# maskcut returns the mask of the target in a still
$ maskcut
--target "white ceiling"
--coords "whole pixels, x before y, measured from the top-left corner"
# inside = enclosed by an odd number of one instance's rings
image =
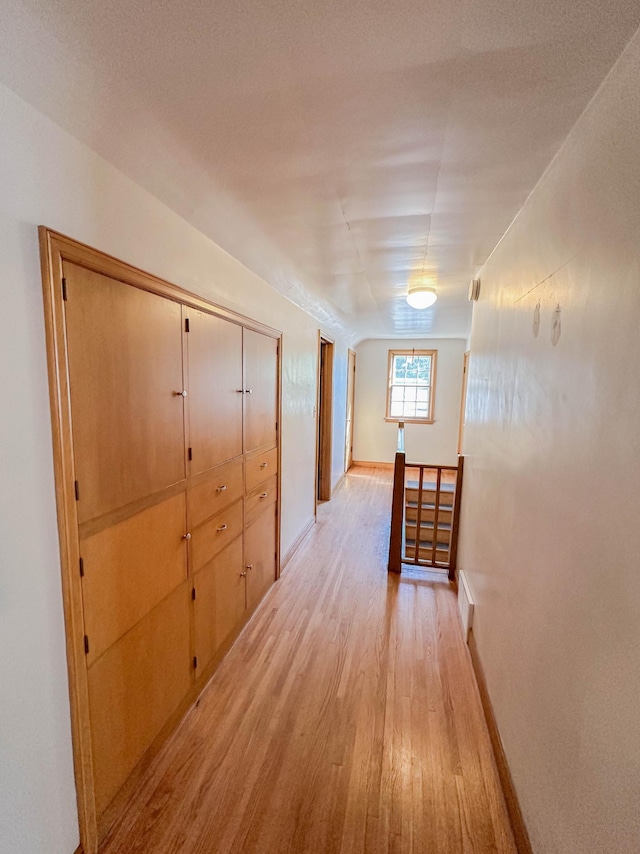
[[[467,288],[640,22],[638,0],[352,0],[255,0],[243,3],[230,0],[2,0],[0,79],[110,160],[321,321],[355,339],[400,336],[467,336],[470,324]],[[405,305],[404,294],[412,277],[433,278],[440,296],[434,308],[419,313]]]

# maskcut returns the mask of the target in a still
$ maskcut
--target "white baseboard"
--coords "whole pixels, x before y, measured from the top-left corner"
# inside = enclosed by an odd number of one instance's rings
[[[316,523],[315,517],[312,517],[307,523],[287,551],[281,558],[281,572],[285,570],[286,567],[293,557],[295,553],[301,545]]]
[[[458,606],[462,623],[465,641],[468,642],[469,634],[473,621],[474,607],[473,598],[468,583],[465,572],[461,570],[458,573]]]

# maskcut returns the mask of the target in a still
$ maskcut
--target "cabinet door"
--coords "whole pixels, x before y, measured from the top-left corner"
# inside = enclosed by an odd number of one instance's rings
[[[188,353],[190,444],[192,451],[191,475],[195,475],[211,468],[242,453],[242,326],[206,313],[189,309],[189,332],[187,338]]]
[[[244,334],[244,404],[244,452],[276,442],[277,434],[278,384],[278,340],[254,331],[245,329]]]
[[[257,605],[269,588],[275,582],[276,564],[276,540],[277,504],[267,508],[245,531],[245,562],[247,574],[246,580],[247,586],[247,607],[250,611]]]
[[[189,584],[184,582],[134,626],[88,668],[88,681],[97,813],[102,813],[185,697],[192,684],[189,620]]]
[[[83,564],[82,591],[84,610],[84,626],[91,644],[86,659],[89,666],[187,578],[187,543],[184,538],[186,510],[184,493],[180,493],[129,518],[80,541]]]
[[[184,400],[180,393],[183,389],[181,308],[179,304],[65,261],[64,266],[68,297],[65,306],[75,466],[79,489],[78,518],[81,523],[93,519],[158,491],[185,478],[184,441]]]
[[[213,560],[194,576],[195,649],[199,676],[221,646],[243,621],[245,612],[245,581],[242,554],[242,538],[238,537]]]

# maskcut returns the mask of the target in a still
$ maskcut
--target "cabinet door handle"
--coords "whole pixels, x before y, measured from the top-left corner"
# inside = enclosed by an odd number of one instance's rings
[[[244,389],[244,393],[247,394],[252,394],[252,389],[248,388],[250,389]]]
[[[253,569],[253,565],[246,565],[246,569],[249,571]]]
[[[228,527],[227,524],[223,524],[217,528],[217,532],[223,532],[223,531],[227,530]]]
[[[183,390],[179,391],[175,391],[174,394],[176,396],[181,396],[184,398],[188,397],[187,396],[187,392],[186,390]]]
[[[241,578],[242,577],[246,578],[247,577],[247,573],[248,572],[244,571],[239,574]]]
[[[240,388],[241,389],[236,389],[236,392],[239,393],[243,394],[244,393],[244,389]]]
[[[268,498],[268,494],[269,493],[265,492],[259,495],[261,500],[266,498],[267,496]]]
[[[225,485],[220,485],[217,489],[216,491],[219,493],[223,492],[227,490],[227,486]]]
[[[265,461],[260,464],[260,468],[263,469],[267,467],[268,466],[268,462]]]
[[[189,532],[183,535],[183,539],[188,541],[191,540],[192,536]]]

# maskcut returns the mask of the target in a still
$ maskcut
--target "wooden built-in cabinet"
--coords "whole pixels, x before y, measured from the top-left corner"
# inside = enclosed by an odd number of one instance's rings
[[[279,511],[279,334],[61,236],[41,228],[41,240],[59,518],[79,811],[84,854],[92,854],[143,768],[205,684],[228,647],[278,575]]]

